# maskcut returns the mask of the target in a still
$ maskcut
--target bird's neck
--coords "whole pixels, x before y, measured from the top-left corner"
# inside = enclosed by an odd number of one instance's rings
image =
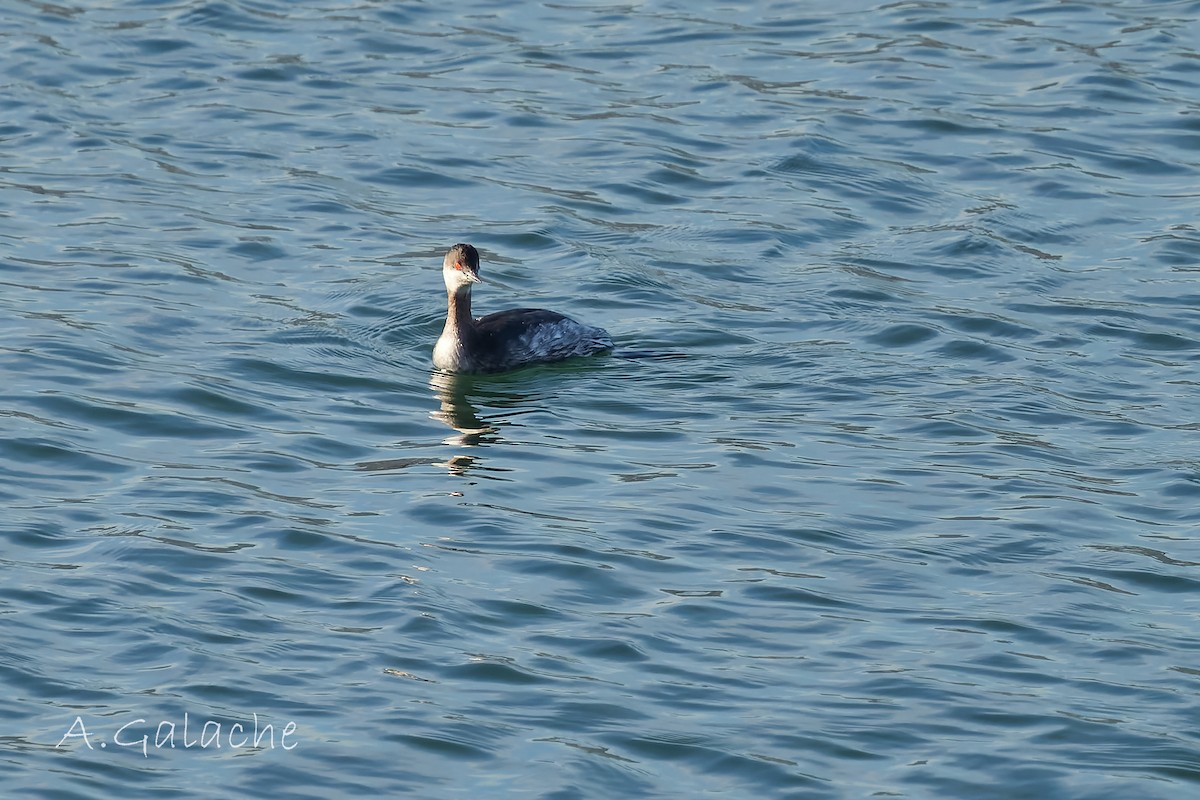
[[[473,319],[471,311],[471,294],[470,287],[463,287],[456,290],[448,290],[448,312],[446,324],[446,331],[456,330],[460,331],[469,329],[473,323]]]

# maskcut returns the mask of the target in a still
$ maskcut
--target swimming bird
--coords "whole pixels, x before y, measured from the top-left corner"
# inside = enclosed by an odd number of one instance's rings
[[[558,312],[541,309],[521,308],[507,310],[475,318],[471,312],[471,291],[474,284],[482,283],[478,250],[470,244],[458,243],[451,247],[444,258],[442,274],[448,295],[448,309],[446,323],[433,351],[433,363],[438,369],[448,372],[498,372],[536,363],[551,362],[610,351],[615,345],[605,329],[585,325]]]

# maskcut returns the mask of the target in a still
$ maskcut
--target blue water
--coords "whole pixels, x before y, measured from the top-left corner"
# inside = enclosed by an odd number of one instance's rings
[[[5,796],[28,798],[158,797],[919,798],[1181,798],[1200,792],[1200,229],[1200,2],[594,3],[144,2],[0,5],[0,500],[0,773]],[[458,240],[483,252],[477,311],[543,305],[609,329],[617,354],[473,379],[434,375],[429,358],[445,312],[440,256]]]

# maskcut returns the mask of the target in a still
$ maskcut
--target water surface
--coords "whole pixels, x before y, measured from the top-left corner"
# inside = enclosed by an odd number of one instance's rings
[[[672,798],[684,797],[1181,798],[1200,785],[1197,719],[1200,463],[1197,459],[1200,231],[1200,2],[1121,2],[618,4],[176,2],[106,6],[3,3],[0,147],[0,495],[5,505],[0,593],[0,757],[7,792],[22,797],[162,796]],[[491,377],[434,375],[428,359],[446,310],[438,270],[446,247],[470,240],[485,259],[477,309],[543,305],[609,329],[618,354]]]

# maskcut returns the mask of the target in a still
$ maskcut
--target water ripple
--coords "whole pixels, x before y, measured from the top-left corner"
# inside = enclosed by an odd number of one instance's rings
[[[461,6],[184,1],[171,5],[10,8],[0,174],[1,495],[6,502],[0,716],[7,719],[6,785],[15,795],[285,793],[299,797],[487,794],[592,797],[935,795],[957,797],[1180,797],[1200,780],[1184,731],[1193,711],[1196,567],[1195,358],[1200,345],[1196,300],[1197,3],[998,4],[858,3],[818,11],[769,2],[724,8],[472,4]],[[444,316],[439,257],[455,241],[474,241],[486,260],[476,307],[547,306],[605,325],[619,343],[615,356],[461,380],[430,374],[429,353]],[[272,724],[269,746],[235,748],[228,733]],[[207,721],[222,729],[222,749],[196,744]],[[61,741],[78,715],[94,738]],[[290,721],[299,746],[279,746]]]

